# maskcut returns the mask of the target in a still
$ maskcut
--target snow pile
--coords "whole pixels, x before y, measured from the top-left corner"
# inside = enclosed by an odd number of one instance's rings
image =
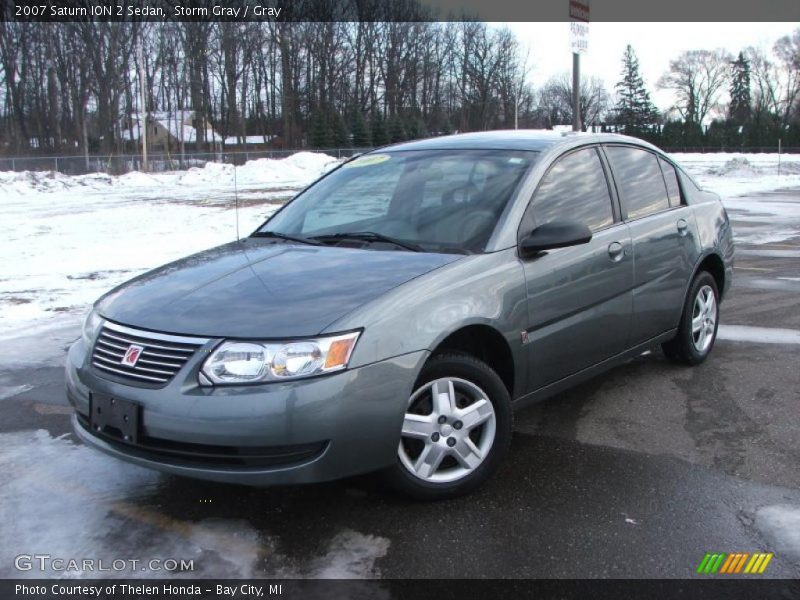
[[[325,154],[306,152],[301,152],[284,159],[256,159],[237,167],[229,164],[207,163],[203,168],[191,168],[179,178],[180,183],[186,185],[218,184],[222,181],[233,181],[235,168],[236,183],[243,186],[304,184],[324,173],[338,164],[338,160]]]
[[[70,176],[51,171],[0,172],[0,202],[7,197],[25,196],[68,191],[75,189],[107,192],[110,186],[122,191],[129,190],[144,192],[151,188],[155,188],[150,196],[174,198],[173,191],[179,191],[183,197],[190,193],[207,192],[209,188],[217,191],[233,193],[235,184],[249,188],[264,186],[275,188],[302,188],[338,164],[338,159],[321,153],[301,152],[283,159],[259,159],[250,161],[240,166],[210,162],[201,167],[195,167],[188,170],[157,173],[132,172],[119,176],[96,173],[86,175]]]
[[[708,177],[723,179],[733,177],[739,177],[753,180],[767,176],[778,176],[780,163],[780,176],[800,173],[800,154],[784,154],[780,156],[776,153],[674,153],[669,155],[692,175],[699,178]]]
[[[757,177],[762,171],[755,167],[744,157],[736,157],[724,163],[722,166],[713,166],[708,169],[707,174],[718,176],[741,177]]]
[[[670,156],[691,175],[695,178],[702,188],[712,191],[722,196],[723,200],[752,193],[800,186],[800,155],[794,154],[780,156],[776,153],[756,153],[752,154],[736,153],[675,153]]]
[[[51,171],[45,172],[37,172],[24,171],[20,172],[0,172],[0,189],[5,193],[11,192],[22,193],[34,193],[44,191],[49,191],[57,187],[61,187],[60,174]]]
[[[146,187],[160,184],[161,182],[157,175],[153,175],[136,171],[133,171],[117,177],[108,183],[121,187],[126,188]]]

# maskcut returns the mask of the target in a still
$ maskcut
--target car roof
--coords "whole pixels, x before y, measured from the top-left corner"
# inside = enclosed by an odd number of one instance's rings
[[[617,134],[578,132],[558,132],[550,130],[524,129],[522,130],[496,130],[435,137],[415,141],[405,142],[382,148],[379,151],[428,150],[449,149],[477,149],[522,150],[542,152],[560,146],[566,148],[591,143],[629,143],[657,150],[654,146],[637,138]]]

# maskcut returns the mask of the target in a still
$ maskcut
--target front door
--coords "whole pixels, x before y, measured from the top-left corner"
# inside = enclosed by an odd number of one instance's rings
[[[547,251],[523,262],[527,291],[529,325],[525,333],[529,355],[529,389],[533,391],[600,362],[623,351],[628,343],[632,310],[633,267],[631,237],[627,226],[615,213],[603,163],[596,148],[588,146],[558,158],[539,184],[523,223],[537,225],[556,220],[571,219],[585,223],[593,232],[592,240],[586,244]]]

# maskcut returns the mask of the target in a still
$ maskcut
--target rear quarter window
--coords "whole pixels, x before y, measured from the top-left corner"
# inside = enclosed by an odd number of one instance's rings
[[[668,197],[670,207],[680,206],[682,203],[681,191],[676,170],[675,167],[660,157],[658,159],[665,181]]]
[[[627,219],[637,219],[669,208],[670,204],[664,178],[656,156],[652,153],[638,148],[622,146],[607,146],[606,151],[612,166],[617,187],[620,193],[623,212]]]

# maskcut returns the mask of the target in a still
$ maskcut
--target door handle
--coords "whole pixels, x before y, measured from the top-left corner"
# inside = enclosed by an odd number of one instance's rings
[[[624,246],[619,242],[612,242],[608,247],[608,253],[611,259],[615,262],[619,262],[624,256]]]
[[[686,236],[688,232],[688,222],[684,219],[682,218],[677,221],[677,229],[680,235],[682,236]]]

